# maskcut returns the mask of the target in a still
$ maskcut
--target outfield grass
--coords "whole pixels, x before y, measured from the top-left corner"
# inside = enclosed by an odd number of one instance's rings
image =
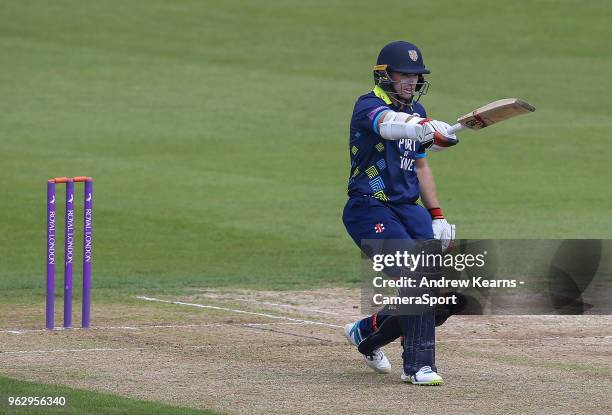
[[[141,414],[186,415],[215,415],[215,412],[197,410],[166,405],[155,402],[144,401],[61,386],[56,386],[17,380],[0,376],[0,400],[0,413],[7,414],[32,415],[60,413],[64,414],[113,415],[125,414],[136,415]],[[39,406],[9,406],[8,397],[65,397],[66,406],[45,407]]]
[[[521,1],[495,5],[479,0],[463,2],[435,1],[416,8],[408,2],[385,2],[384,10],[368,1],[210,2],[145,0],[92,2],[66,1],[4,1],[0,6],[0,103],[2,167],[0,237],[0,291],[14,298],[42,295],[44,260],[44,185],[49,176],[86,174],[95,177],[95,286],[111,288],[181,287],[185,285],[296,288],[347,284],[357,280],[358,256],[340,221],[348,169],[347,139],[349,118],[355,98],[371,88],[370,69],[380,48],[389,40],[406,39],[421,45],[427,65],[432,69],[430,94],[423,101],[433,117],[448,120],[492,99],[517,95],[535,104],[537,113],[478,133],[465,132],[459,147],[430,157],[448,219],[456,223],[459,237],[612,237],[612,199],[607,181],[612,152],[607,142],[612,123],[604,91],[611,89],[612,58],[603,52],[612,33],[607,21],[612,9],[608,1]]]

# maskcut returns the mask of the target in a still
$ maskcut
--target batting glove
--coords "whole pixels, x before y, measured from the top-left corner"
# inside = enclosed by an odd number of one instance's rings
[[[434,208],[428,209],[430,214],[432,217],[432,227],[434,235],[434,238],[440,240],[442,245],[442,250],[446,251],[452,248],[452,242],[455,238],[455,224],[449,224],[444,217],[441,209],[438,207]]]
[[[425,131],[424,135],[428,138],[425,142],[424,146],[432,151],[441,151],[458,144],[459,140],[455,134],[450,132],[451,126],[444,122],[436,120],[429,120],[427,118],[419,122],[425,127]]]

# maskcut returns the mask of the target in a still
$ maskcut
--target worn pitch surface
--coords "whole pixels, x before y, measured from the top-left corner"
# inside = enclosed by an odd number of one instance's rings
[[[400,380],[401,363],[399,342],[388,345],[386,351],[393,365],[393,373],[386,375],[374,374],[364,364],[359,354],[344,340],[341,327],[357,315],[357,291],[334,289],[296,292],[202,291],[178,299],[161,295],[154,298],[187,303],[179,304],[140,299],[135,305],[95,310],[96,325],[94,329],[48,332],[34,328],[15,327],[1,330],[0,374],[22,379],[56,383],[197,408],[206,408],[231,413],[405,413],[408,408],[415,412],[432,411],[455,414],[470,408],[470,413],[537,413],[552,407],[556,413],[607,413],[610,409],[609,391],[612,384],[612,318],[605,316],[512,316],[496,317],[468,316],[454,317],[438,330],[437,360],[446,384],[435,389],[403,384]],[[134,324],[128,324],[125,315],[134,316]]]

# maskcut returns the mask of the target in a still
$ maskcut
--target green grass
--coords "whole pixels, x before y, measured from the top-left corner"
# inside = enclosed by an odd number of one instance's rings
[[[191,415],[197,415],[216,414],[212,412],[171,406],[155,402],[144,401],[78,389],[62,386],[56,386],[39,383],[18,380],[0,376],[0,388],[1,392],[0,413],[5,414],[11,414],[28,415],[56,413],[69,414],[84,414],[93,415],[98,414],[111,415],[127,414],[134,415],[138,414]],[[63,397],[67,400],[65,406],[46,407],[24,406],[9,406],[8,397]]]
[[[298,289],[356,284],[359,279],[359,255],[340,222],[348,173],[348,124],[355,98],[371,89],[371,68],[382,45],[403,38],[419,45],[432,72],[430,93],[423,101],[431,117],[448,121],[493,99],[518,95],[537,106],[537,113],[476,133],[464,132],[459,147],[430,157],[442,205],[461,238],[612,238],[612,197],[608,181],[612,156],[608,136],[612,126],[606,92],[612,88],[612,57],[605,53],[612,31],[608,22],[612,7],[608,0],[579,0],[497,2],[436,0],[420,6],[404,1],[386,1],[383,6],[367,1],[182,1],[142,0],[105,2],[10,0],[0,2],[0,153],[2,157],[0,188],[0,300],[4,307],[43,305],[45,182],[51,176],[89,175],[95,177],[94,262],[94,302],[136,302],[131,295],[143,291],[177,293],[186,288],[245,287],[269,289]],[[68,396],[68,413],[204,413],[73,389],[0,378],[1,394]]]
[[[432,71],[430,93],[423,101],[432,117],[449,120],[493,99],[517,95],[535,104],[537,113],[478,133],[465,132],[458,148],[430,156],[444,210],[462,238],[612,237],[612,198],[607,181],[612,152],[607,137],[612,126],[605,94],[612,86],[612,58],[604,52],[612,31],[606,20],[612,10],[609,1],[520,1],[492,6],[484,1],[434,1],[417,8],[406,2],[386,2],[384,11],[370,2],[286,1],[280,2],[146,1],[64,2],[4,1],[0,6],[0,103],[2,167],[0,237],[0,288],[5,294],[24,289],[24,296],[41,292],[44,263],[44,185],[49,176],[89,174],[95,178],[95,287],[123,289],[179,287],[188,285],[299,288],[356,283],[358,276],[358,254],[340,222],[348,171],[347,126],[355,97],[371,89],[370,69],[380,48],[389,40],[407,39],[419,44]]]

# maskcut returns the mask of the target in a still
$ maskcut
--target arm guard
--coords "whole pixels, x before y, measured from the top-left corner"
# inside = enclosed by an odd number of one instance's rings
[[[381,118],[381,122],[379,128],[380,134],[384,139],[391,140],[410,139],[419,140],[423,133],[423,127],[419,123],[424,119],[419,117],[400,112],[396,112],[389,110],[384,113]]]

